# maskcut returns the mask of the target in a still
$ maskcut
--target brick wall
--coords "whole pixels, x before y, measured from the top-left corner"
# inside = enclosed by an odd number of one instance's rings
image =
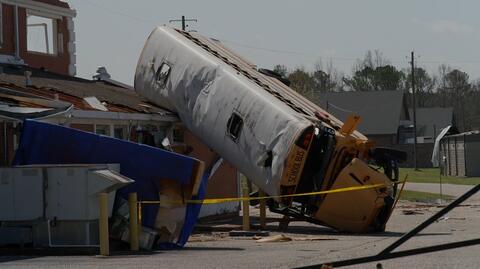
[[[19,56],[29,65],[36,68],[43,68],[56,73],[67,75],[73,75],[70,65],[71,63],[70,49],[68,44],[71,38],[69,33],[73,32],[68,30],[68,18],[64,17],[56,20],[57,24],[57,33],[63,35],[63,44],[57,44],[63,48],[55,55],[51,55],[43,53],[33,52],[29,52],[27,49],[27,29],[26,25],[27,19],[27,8],[18,7],[18,14],[19,46]],[[0,54],[15,55],[15,41],[16,43],[15,32],[14,7],[10,5],[2,3],[2,11],[3,43],[0,49]],[[68,8],[68,4],[63,3],[63,2],[50,0],[50,1],[45,0],[39,2],[52,3],[58,6]]]

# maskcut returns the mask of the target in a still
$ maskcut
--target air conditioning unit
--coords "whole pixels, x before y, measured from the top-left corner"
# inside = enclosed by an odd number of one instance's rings
[[[99,211],[98,194],[102,192],[109,192],[108,207],[110,217],[112,212],[116,190],[134,181],[119,174],[119,164],[99,164],[97,165],[45,165],[23,166],[8,168],[0,168],[0,245],[32,243],[36,246],[48,246],[52,247],[71,246],[97,246],[99,241],[98,236],[98,227]]]

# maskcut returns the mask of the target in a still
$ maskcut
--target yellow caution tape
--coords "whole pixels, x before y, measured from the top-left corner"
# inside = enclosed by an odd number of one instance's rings
[[[364,186],[350,187],[330,190],[314,192],[306,193],[294,194],[273,196],[253,197],[246,197],[224,198],[210,199],[196,200],[174,201],[139,201],[138,204],[183,204],[187,203],[194,204],[213,204],[230,202],[251,201],[256,200],[260,200],[274,198],[279,198],[296,197],[305,196],[322,195],[326,194],[346,192],[362,190],[384,187],[386,185],[381,183],[382,184],[366,185]]]

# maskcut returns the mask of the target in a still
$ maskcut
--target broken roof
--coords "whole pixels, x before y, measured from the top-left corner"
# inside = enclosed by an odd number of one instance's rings
[[[0,87],[0,118],[12,120],[37,119],[65,113],[72,109],[74,107],[70,103],[57,100],[50,100],[37,96],[21,92]]]
[[[174,114],[151,103],[141,97],[134,91],[124,88],[112,85],[102,81],[95,81],[53,73],[45,70],[23,66],[2,64],[0,67],[0,87],[14,90],[54,100],[61,100],[73,104],[76,110],[91,110],[106,111],[98,106],[91,106],[92,102],[88,102],[84,98],[95,97],[109,112],[139,113],[148,114],[155,114],[164,116],[169,115],[173,116]],[[31,72],[29,84],[25,75],[26,70]]]
[[[319,94],[316,98],[317,104],[343,121],[345,121],[350,114],[357,114],[363,118],[358,128],[360,132],[366,135],[396,134],[401,120],[407,120],[409,119],[403,91],[391,91],[374,91],[362,92],[358,91],[338,92],[334,92]]]

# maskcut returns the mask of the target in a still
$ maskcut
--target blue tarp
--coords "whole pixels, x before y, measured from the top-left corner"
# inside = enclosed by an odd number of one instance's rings
[[[129,192],[137,192],[139,200],[159,200],[159,179],[172,179],[186,185],[192,180],[194,168],[198,160],[192,158],[153,147],[64,127],[31,120],[25,120],[19,146],[12,165],[55,164],[99,164],[116,163],[120,164],[120,173],[136,181],[120,190],[116,193],[127,200]],[[186,212],[185,221],[180,238],[176,243],[163,245],[167,247],[184,246],[196,222],[201,206],[197,204],[188,204]],[[153,228],[158,208],[157,206],[144,206],[142,213],[144,226]],[[198,195],[192,199],[204,199],[205,186],[208,175],[204,175]]]

